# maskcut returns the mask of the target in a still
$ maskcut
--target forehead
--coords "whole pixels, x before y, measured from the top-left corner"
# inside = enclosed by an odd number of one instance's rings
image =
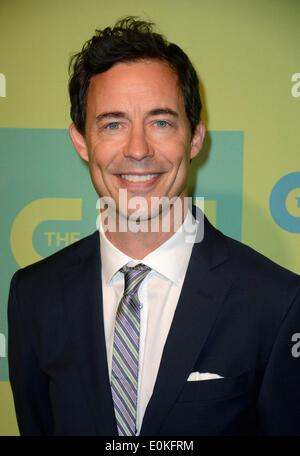
[[[105,72],[96,75],[91,78],[90,84],[87,95],[87,108],[91,107],[96,104],[108,104],[110,105],[126,103],[145,105],[155,104],[166,105],[171,108],[183,107],[183,99],[176,72],[165,62],[157,60],[138,60],[140,61],[118,63]]]

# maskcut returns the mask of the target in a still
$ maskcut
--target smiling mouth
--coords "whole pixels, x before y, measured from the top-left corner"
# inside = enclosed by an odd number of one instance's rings
[[[159,176],[161,174],[159,173],[154,173],[152,174],[146,174],[142,175],[134,174],[120,174],[120,177],[125,180],[131,182],[146,182],[151,180]]]

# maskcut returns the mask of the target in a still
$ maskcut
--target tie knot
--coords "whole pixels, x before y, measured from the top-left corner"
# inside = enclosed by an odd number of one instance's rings
[[[126,265],[119,270],[124,274],[125,280],[124,294],[131,294],[131,295],[137,292],[140,285],[143,280],[149,272],[150,272],[151,268],[141,263],[140,263],[133,267],[130,267]]]

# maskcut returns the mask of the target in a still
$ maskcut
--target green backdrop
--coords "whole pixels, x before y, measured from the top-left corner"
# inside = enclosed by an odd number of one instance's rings
[[[8,378],[7,357],[7,297],[10,278],[16,269],[44,257],[95,230],[97,197],[91,186],[87,169],[73,150],[67,132],[69,121],[69,103],[67,94],[68,60],[94,32],[95,28],[110,25],[123,15],[137,15],[154,21],[169,40],[178,43],[189,55],[199,72],[205,104],[204,117],[208,131],[203,151],[193,163],[189,189],[196,195],[205,197],[205,209],[211,221],[227,234],[241,240],[287,268],[300,274],[300,124],[300,0],[119,0],[109,3],[103,0],[0,0],[0,204],[1,216],[0,251],[0,435],[18,435]]]

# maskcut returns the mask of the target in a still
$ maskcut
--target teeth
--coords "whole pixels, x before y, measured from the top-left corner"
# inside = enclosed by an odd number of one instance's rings
[[[128,181],[135,182],[144,182],[149,180],[158,175],[156,174],[140,175],[122,174],[121,173],[121,177],[126,180]]]

